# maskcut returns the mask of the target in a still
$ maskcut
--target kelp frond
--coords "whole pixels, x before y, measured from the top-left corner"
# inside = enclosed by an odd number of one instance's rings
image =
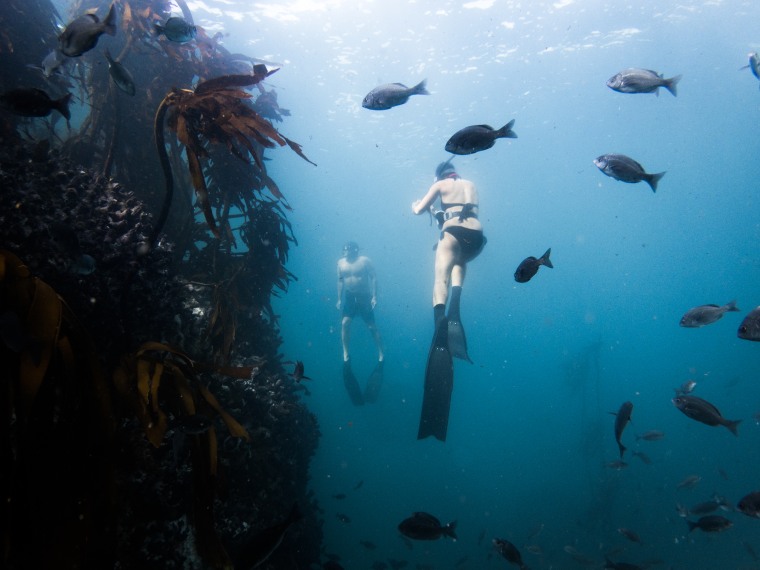
[[[155,242],[168,214],[173,192],[173,179],[164,141],[164,119],[168,117],[166,124],[184,146],[190,172],[199,207],[203,213],[209,227],[216,237],[221,236],[211,207],[202,160],[208,157],[208,145],[215,144],[225,147],[231,154],[246,162],[250,159],[261,172],[270,190],[277,199],[285,199],[276,185],[266,176],[262,153],[264,148],[286,145],[305,160],[313,164],[304,154],[300,145],[281,135],[270,122],[257,114],[250,102],[251,95],[240,88],[254,86],[278,70],[267,70],[266,65],[254,65],[253,75],[229,75],[213,78],[198,84],[194,90],[174,89],[167,94],[159,106],[155,117],[154,128],[157,148],[166,180],[166,194],[164,204],[151,240]]]

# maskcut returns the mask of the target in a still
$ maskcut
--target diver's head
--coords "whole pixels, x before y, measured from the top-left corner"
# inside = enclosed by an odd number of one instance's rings
[[[459,177],[450,159],[446,161],[441,163],[437,167],[435,171],[435,176],[436,182],[447,178],[457,178]]]
[[[357,259],[359,251],[359,247],[357,243],[353,241],[348,241],[343,247],[343,256],[350,260]]]

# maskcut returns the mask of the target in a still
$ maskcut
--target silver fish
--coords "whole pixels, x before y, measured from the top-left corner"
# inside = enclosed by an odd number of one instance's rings
[[[102,21],[94,14],[85,14],[77,18],[67,25],[59,37],[60,52],[69,57],[75,57],[79,56],[95,47],[101,35],[105,33],[112,35],[116,34],[115,18],[116,19],[115,3],[112,3],[106,18]]]
[[[688,328],[698,328],[715,322],[721,318],[725,312],[737,312],[741,310],[736,307],[736,300],[733,300],[722,306],[712,304],[702,305],[691,309],[684,314],[680,321],[680,326]]]
[[[677,95],[676,87],[682,76],[678,75],[669,79],[665,79],[663,75],[651,70],[636,68],[630,68],[622,71],[611,77],[606,83],[609,88],[617,92],[633,94],[640,93],[654,93],[659,96],[659,88],[663,87],[669,91],[673,96]]]
[[[411,88],[399,83],[384,84],[374,88],[364,97],[362,104],[363,108],[371,110],[387,110],[393,107],[406,103],[411,95],[428,95],[429,93],[426,89],[426,80],[423,81]]]
[[[623,182],[630,183],[637,183],[643,181],[647,182],[651,188],[653,192],[656,192],[658,182],[666,174],[664,172],[653,174],[646,173],[642,165],[633,159],[623,154],[610,153],[599,156],[593,162],[603,173],[610,177]]]
[[[109,65],[109,73],[112,79],[119,89],[131,96],[135,96],[136,90],[133,78],[130,72],[120,63],[112,58],[107,47],[104,53]]]

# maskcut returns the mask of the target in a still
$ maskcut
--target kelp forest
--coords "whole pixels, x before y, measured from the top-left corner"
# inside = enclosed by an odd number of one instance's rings
[[[300,401],[305,389],[286,371],[293,366],[277,351],[282,341],[270,298],[284,293],[295,277],[286,268],[289,251],[297,242],[287,218],[289,193],[268,176],[265,159],[276,160],[277,152],[298,153],[306,170],[314,168],[300,144],[286,137],[285,110],[265,81],[278,67],[248,55],[231,53],[197,24],[184,1],[136,0],[74,0],[68,14],[58,13],[50,0],[4,0],[0,5],[0,351],[2,409],[0,413],[2,567],[12,569],[306,568],[320,560],[321,533],[317,503],[308,491],[308,466],[320,438],[316,419]]]

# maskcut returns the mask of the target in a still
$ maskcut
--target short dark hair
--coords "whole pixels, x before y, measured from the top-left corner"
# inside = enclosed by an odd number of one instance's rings
[[[345,251],[357,252],[359,251],[359,247],[357,243],[353,241],[347,241],[343,247],[344,252]]]

